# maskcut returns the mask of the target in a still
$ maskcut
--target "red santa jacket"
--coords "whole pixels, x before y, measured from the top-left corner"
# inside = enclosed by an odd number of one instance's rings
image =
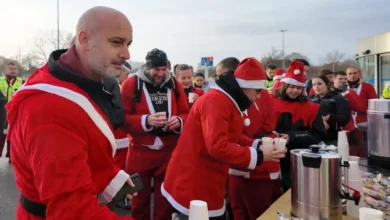
[[[259,108],[258,110],[253,103],[248,110],[248,116],[251,122],[249,126],[244,126],[243,134],[248,137],[254,137],[259,134],[264,134],[271,133],[271,134],[267,136],[276,137],[271,132],[275,129],[276,121],[274,116],[273,103],[271,95],[265,90],[263,90],[260,98],[256,100],[256,104]],[[273,162],[263,162],[261,165],[256,167],[253,171],[241,169],[230,169],[229,174],[236,176],[243,176],[244,178],[257,179],[275,179],[279,178],[279,174],[280,168],[279,163]]]
[[[309,101],[303,103],[297,102],[290,102],[279,99],[273,98],[273,104],[275,115],[276,121],[277,121],[282,113],[287,113],[285,112],[291,113],[292,117],[292,123],[294,124],[298,122],[298,120],[302,119],[303,121],[304,126],[310,127],[317,116],[319,109],[319,104],[314,103]]]
[[[188,215],[190,202],[192,200],[202,200],[208,203],[209,217],[221,216],[225,212],[224,197],[224,187],[228,177],[229,166],[231,166],[254,169],[257,161],[257,155],[256,148],[259,140],[255,141],[246,137],[246,143],[253,142],[244,146],[244,141],[238,144],[242,136],[243,128],[243,114],[239,109],[235,101],[218,86],[213,85],[213,89],[209,90],[206,94],[193,105],[189,114],[181,136],[169,164],[166,172],[165,181],[161,188],[163,196],[168,200],[173,207],[182,213]]]
[[[367,118],[368,100],[371,99],[375,99],[378,97],[374,88],[371,84],[365,82],[361,82],[357,88],[352,90],[355,90],[363,104],[365,108],[365,111],[363,112],[354,112],[353,114],[353,118],[355,122],[355,126],[356,125],[363,122],[367,122]]]
[[[354,119],[353,112],[362,112],[362,113],[366,112],[367,108],[365,104],[363,102],[359,97],[355,91],[350,89],[345,92],[341,93],[349,102],[349,105],[352,112],[351,113],[351,118],[347,125],[346,124],[343,128],[343,130],[347,131],[351,131],[356,129],[356,127]]]
[[[86,93],[73,83],[62,81],[52,76],[47,65],[36,71],[20,89],[7,106],[8,118],[10,125],[9,135],[12,143],[13,164],[18,188],[25,197],[33,202],[42,204],[46,206],[46,219],[133,219],[118,216],[112,212],[105,206],[99,205],[98,199],[104,199],[109,202],[130,176],[116,167],[112,158],[115,151],[115,140],[108,120],[97,105],[89,97]],[[19,205],[17,211],[17,219],[42,219],[32,215]]]
[[[122,100],[125,111],[125,124],[122,129],[129,134],[130,146],[126,166],[130,169],[139,172],[149,169],[160,167],[168,162],[172,152],[177,142],[181,130],[172,132],[173,134],[159,137],[152,134],[146,125],[146,121],[147,115],[154,114],[156,113],[147,90],[144,85],[139,102],[132,101],[133,99],[136,83],[135,77],[130,77],[124,81],[121,91]],[[176,89],[180,93],[177,100],[173,90],[168,89],[168,117],[177,116],[181,122],[181,129],[182,129],[189,110],[184,91],[180,84],[175,80]]]

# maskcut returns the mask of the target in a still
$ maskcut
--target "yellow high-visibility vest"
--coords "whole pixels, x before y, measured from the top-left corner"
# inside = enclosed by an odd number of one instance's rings
[[[390,84],[388,85],[384,88],[383,92],[382,96],[383,94],[383,98],[388,99],[390,99]]]
[[[15,81],[12,86],[9,86],[8,84],[5,76],[0,76],[0,91],[6,98],[8,102],[12,99],[13,94],[22,86],[23,82],[22,78],[18,77],[15,80]]]

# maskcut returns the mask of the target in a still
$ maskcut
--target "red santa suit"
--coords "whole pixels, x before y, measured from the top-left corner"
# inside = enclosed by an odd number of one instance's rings
[[[350,89],[342,93],[340,90],[340,94],[342,95],[349,101],[349,105],[352,112],[351,113],[351,118],[349,122],[346,126],[344,126],[343,130],[347,131],[351,131],[356,129],[355,122],[353,116],[353,112],[365,112],[367,109],[366,105],[365,105],[354,90],[350,90]]]
[[[361,81],[357,82],[359,83],[353,83],[349,82],[349,83],[351,90],[355,91],[359,97],[360,101],[364,106],[364,111],[353,111],[352,114],[353,124],[355,128],[356,128],[359,123],[367,122],[367,118],[368,100],[371,99],[375,99],[378,97],[374,88],[371,84]],[[352,141],[350,137],[351,146],[352,145],[350,149],[352,154],[357,155],[361,157],[366,157],[365,153],[363,151],[362,140],[363,142],[363,134],[360,130],[354,129],[351,133],[353,139]]]
[[[160,188],[165,176],[165,171],[172,153],[176,145],[180,133],[189,111],[186,96],[182,87],[173,77],[166,77],[165,84],[172,83],[172,87],[166,89],[166,95],[164,99],[167,99],[167,118],[178,117],[181,127],[177,130],[158,135],[154,132],[153,127],[148,128],[146,122],[148,116],[156,113],[153,103],[156,99],[152,99],[146,86],[153,86],[145,75],[145,67],[141,67],[137,73],[137,77],[131,77],[124,81],[121,91],[125,114],[126,121],[123,128],[129,135],[130,145],[126,163],[126,171],[130,174],[139,173],[143,183],[144,189],[138,193],[137,197],[133,198],[132,203],[132,213],[134,218],[139,219],[151,219],[150,214],[150,209],[151,195],[152,189],[151,182],[152,178],[154,182],[154,215],[153,219],[162,220],[169,219],[172,215],[172,211],[171,207],[167,201],[161,194]],[[142,91],[139,102],[133,100],[136,84],[142,82],[137,80],[143,80]],[[178,92],[177,96],[174,92]]]
[[[242,61],[233,75],[227,74],[221,76],[216,82],[210,81],[211,89],[193,105],[189,114],[181,136],[168,166],[165,180],[161,188],[162,194],[178,212],[189,216],[190,200],[202,200],[208,203],[209,217],[219,217],[225,213],[224,194],[228,174],[229,166],[252,169],[262,161],[262,152],[257,149],[260,141],[242,137],[242,131],[244,124],[248,126],[252,123],[248,118],[243,118],[247,111],[242,112],[239,102],[244,95],[249,104],[245,108],[249,107],[251,103],[240,88],[265,89],[265,75],[263,66],[254,58],[247,58]],[[233,84],[235,89],[241,92],[243,96],[237,97],[238,93],[234,93],[225,87],[233,88]]]
[[[116,166],[120,168],[121,169],[125,169],[125,165],[128,149],[130,142],[127,136],[127,133],[120,129],[116,129],[114,132],[114,134],[116,145],[116,153],[114,159]]]
[[[351,85],[351,89],[355,91],[358,95],[365,107],[365,111],[361,112],[354,112],[354,120],[356,125],[363,122],[367,122],[367,118],[368,100],[371,99],[375,99],[377,98],[377,94],[374,88],[371,84],[364,82],[362,82],[357,85],[353,87]]]
[[[308,148],[312,144],[317,144],[324,140],[325,136],[325,130],[323,120],[319,110],[320,105],[309,101],[301,101],[297,98],[293,99],[287,96],[282,96],[280,97],[274,98],[273,103],[274,110],[277,123],[275,129],[278,133],[288,134],[289,140],[287,145],[288,151],[285,158],[282,158],[280,163],[281,167],[283,189],[288,190],[291,185],[291,175],[290,171],[291,165],[289,150],[300,148]],[[298,61],[293,61],[290,65],[285,77],[280,81],[287,84],[301,87],[305,90],[304,64]]]
[[[280,167],[279,163],[273,162],[263,162],[262,166],[257,166],[255,170],[252,171],[239,169],[230,169],[229,172],[231,175],[229,178],[229,197],[235,220],[247,220],[256,219],[282,194],[280,178]],[[276,123],[273,108],[272,97],[268,94],[266,90],[263,90],[260,98],[256,100],[256,105],[253,104],[248,110],[248,116],[252,122],[249,127],[244,127],[244,136],[255,138],[261,136],[267,136],[276,137],[272,133]]]
[[[116,145],[116,151],[114,159],[116,165],[121,169],[125,169],[125,165],[127,154],[128,149],[130,142],[128,138],[127,133],[122,130],[123,129],[117,128],[119,129],[114,130],[114,134]]]
[[[113,158],[116,149],[114,136],[108,119],[101,109],[86,91],[70,80],[74,74],[56,63],[63,51],[54,51],[50,57],[48,64],[37,70],[19,90],[7,106],[8,118],[10,125],[9,136],[12,143],[12,152],[16,183],[21,195],[17,210],[17,219],[29,220],[48,219],[79,219],[83,220],[96,219],[133,219],[129,217],[120,217],[98,202],[110,202],[130,176],[115,166]],[[84,83],[91,82],[84,78]],[[30,205],[35,204],[35,209]]]

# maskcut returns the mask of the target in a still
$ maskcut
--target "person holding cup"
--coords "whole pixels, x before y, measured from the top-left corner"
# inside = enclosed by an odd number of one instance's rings
[[[233,214],[235,219],[239,220],[243,219],[254,220],[263,214],[270,206],[274,202],[282,195],[279,162],[264,162],[253,170],[233,168],[229,169],[229,197]],[[248,110],[248,117],[252,123],[248,126],[244,127],[243,135],[250,138],[261,139],[262,147],[270,149],[277,148],[282,152],[286,149],[282,143],[285,139],[278,140],[273,133],[276,123],[273,111],[272,98],[270,94],[268,94],[267,90],[263,90],[259,99],[255,101],[256,105],[252,104]]]
[[[287,146],[288,150],[296,149],[309,148],[310,145],[319,143],[325,140],[326,134],[324,122],[320,110],[320,105],[309,101],[305,88],[306,87],[304,74],[305,70],[304,63],[297,61],[293,61],[290,65],[285,76],[281,81],[283,85],[275,91],[274,95],[273,104],[275,115],[277,121],[275,130],[280,136],[282,138],[287,140]],[[280,162],[281,168],[283,189],[286,191],[290,188],[291,182],[291,168],[290,153],[288,152],[285,157]]]
[[[154,49],[147,53],[145,65],[139,68],[135,76],[130,77],[123,83],[121,92],[126,119],[123,128],[129,135],[130,144],[127,155],[126,168],[129,174],[139,173],[144,187],[138,194],[137,199],[132,201],[132,214],[135,219],[151,219],[150,212],[150,207],[152,189],[151,182],[153,178],[154,184],[154,219],[159,220],[171,219],[172,208],[161,194],[160,188],[165,176],[166,168],[181,132],[189,110],[184,91],[181,85],[175,78],[168,74],[168,70],[167,66],[168,60],[165,52],[158,49]]]
[[[177,81],[181,84],[187,97],[187,102],[190,108],[198,98],[204,94],[204,90],[197,88],[196,89],[192,83],[192,78],[193,74],[192,70],[190,66],[186,64],[181,64],[177,66],[175,73],[175,77]]]
[[[206,94],[193,105],[187,119],[175,150],[169,163],[165,179],[161,189],[163,195],[175,209],[174,214],[180,213],[189,216],[190,201],[195,199],[207,202],[210,219],[226,219],[224,199],[225,191],[224,187],[227,180],[229,167],[233,166],[243,168],[254,169],[265,161],[273,161],[277,162],[284,157],[284,151],[277,151],[271,148],[264,148],[260,146],[260,139],[242,138],[243,127],[252,124],[247,117],[247,110],[254,101],[260,97],[261,90],[266,89],[265,82],[266,78],[263,66],[254,58],[245,58],[238,66],[234,74],[230,73],[220,75],[217,80],[210,82],[211,88]]]

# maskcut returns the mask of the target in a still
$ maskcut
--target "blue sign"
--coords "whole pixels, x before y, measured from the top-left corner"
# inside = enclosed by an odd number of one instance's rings
[[[209,66],[207,67],[213,66],[213,57],[202,57],[201,60],[201,65],[204,66]]]

